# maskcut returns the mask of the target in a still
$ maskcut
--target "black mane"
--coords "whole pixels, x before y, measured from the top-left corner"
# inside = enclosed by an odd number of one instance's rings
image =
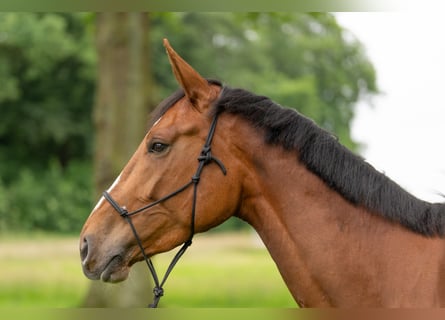
[[[334,136],[319,127],[311,120],[292,109],[282,107],[266,97],[256,95],[241,89],[225,88],[215,106],[218,113],[225,112],[238,115],[246,119],[254,126],[265,130],[265,142],[269,144],[281,145],[287,150],[296,150],[302,163],[311,171],[317,175],[330,187],[338,192],[352,204],[364,206],[370,210],[402,225],[414,231],[429,236],[445,234],[445,204],[433,204],[417,199],[383,174],[375,170],[372,166],[340,144]]]
[[[339,143],[333,135],[317,126],[314,122],[292,109],[282,107],[266,97],[256,95],[245,90],[224,87],[219,98],[214,104],[214,112],[220,113],[224,112],[240,116],[247,120],[255,127],[263,129],[265,133],[265,143],[269,144],[280,145],[287,150],[296,150],[300,161],[311,171],[317,175],[331,188],[335,190],[354,205],[364,206],[374,213],[389,219],[425,236],[443,236],[445,232],[445,204],[429,203],[418,199],[404,190],[397,184]],[[159,109],[163,113],[185,94],[178,92]]]

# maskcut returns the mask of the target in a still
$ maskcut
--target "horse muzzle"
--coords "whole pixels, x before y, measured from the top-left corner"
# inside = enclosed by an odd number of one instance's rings
[[[81,241],[80,250],[80,254],[82,269],[85,276],[91,280],[101,280],[104,282],[111,282],[113,283],[123,281],[128,277],[129,271],[129,267],[124,255],[120,252],[116,253],[107,250],[101,255],[94,245],[93,237],[85,236]]]

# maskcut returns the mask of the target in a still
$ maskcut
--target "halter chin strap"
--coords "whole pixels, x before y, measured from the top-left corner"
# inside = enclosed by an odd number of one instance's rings
[[[225,167],[221,161],[213,156],[211,152],[211,144],[216,127],[218,114],[215,114],[212,122],[209,131],[206,141],[198,158],[199,163],[196,171],[189,182],[167,195],[147,205],[133,211],[129,212],[125,206],[120,206],[107,191],[103,191],[103,196],[111,205],[128,223],[132,231],[153,279],[155,286],[153,290],[154,297],[153,302],[147,307],[156,308],[160,299],[164,294],[163,287],[168,277],[176,264],[191,244],[195,231],[195,218],[197,198],[197,189],[204,166],[213,162],[219,166],[223,174],[226,175],[227,171]],[[169,265],[165,274],[160,282],[151,259],[147,256],[143,247],[142,242],[131,219],[131,216],[146,210],[175,196],[186,190],[193,185],[193,192],[191,216],[190,235],[176,254]]]

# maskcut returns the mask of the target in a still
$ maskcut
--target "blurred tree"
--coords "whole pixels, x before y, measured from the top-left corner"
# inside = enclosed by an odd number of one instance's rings
[[[87,35],[86,15],[23,13],[0,13],[0,89],[0,108],[2,116],[0,123],[0,173],[4,181],[9,182],[15,176],[19,168],[28,167],[34,170],[41,170],[48,167],[50,161],[55,159],[65,168],[72,159],[87,159],[91,153],[90,139],[92,132],[90,117],[94,85],[94,57],[91,47],[91,38]]]
[[[0,183],[2,191],[0,210],[0,230],[56,230],[60,232],[78,232],[85,217],[79,213],[79,208],[86,210],[91,206],[91,171],[88,163],[92,150],[91,138],[92,134],[91,115],[94,87],[95,57],[92,47],[92,38],[88,31],[91,25],[91,14],[77,13],[0,13]]]
[[[155,105],[151,100],[152,84],[149,61],[149,26],[148,13],[98,13],[96,19],[96,45],[98,57],[98,71],[96,100],[94,108],[95,142],[94,164],[95,180],[95,193],[97,197],[112,184],[139,144],[144,135],[147,116]],[[152,285],[147,271],[144,264],[132,268],[130,276],[132,280],[110,286],[99,282],[93,282],[84,302],[85,307],[140,307],[150,302]]]

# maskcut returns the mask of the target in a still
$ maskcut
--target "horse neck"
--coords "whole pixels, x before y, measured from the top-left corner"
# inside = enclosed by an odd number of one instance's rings
[[[266,146],[263,142],[263,138],[252,128],[238,124],[232,131],[237,138],[233,143],[239,149],[246,150],[241,162],[245,165],[242,201],[238,215],[254,227],[267,247],[291,293],[300,306],[373,305],[401,305],[404,301],[385,301],[380,295],[384,286],[404,285],[406,278],[396,276],[402,274],[408,277],[429,273],[433,279],[444,277],[437,267],[442,261],[444,249],[442,240],[431,240],[413,233],[377,215],[369,213],[365,208],[352,205],[299,162],[296,152],[285,151],[281,146]],[[437,299],[424,292],[426,305],[429,299]],[[248,137],[249,141],[240,141],[239,137]],[[413,257],[420,262],[412,263]],[[417,303],[423,304],[417,297]],[[367,292],[363,294],[364,287]]]

